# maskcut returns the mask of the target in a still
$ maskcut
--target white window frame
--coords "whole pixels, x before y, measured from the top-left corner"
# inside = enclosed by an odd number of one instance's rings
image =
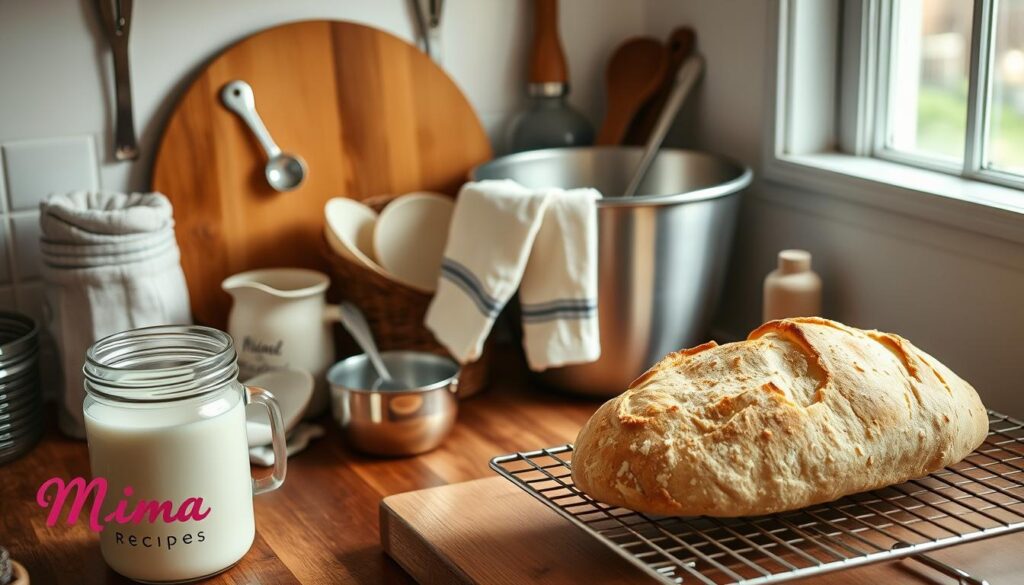
[[[875,19],[885,19],[889,0],[775,0],[769,24],[774,55],[768,77],[772,125],[766,134],[764,175],[770,180],[952,226],[1024,243],[1024,181],[1018,176],[982,168],[981,148],[989,114],[979,107],[982,92],[991,82],[988,52],[972,62],[968,125],[968,146],[963,168],[933,163],[883,148],[884,112],[876,111],[886,90],[878,66],[886,62],[887,42],[876,37],[889,27]],[[994,23],[995,0],[979,0],[975,6],[972,55],[987,48],[982,42]]]

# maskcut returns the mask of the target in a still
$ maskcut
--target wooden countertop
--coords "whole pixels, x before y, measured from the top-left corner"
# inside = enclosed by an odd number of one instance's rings
[[[495,475],[487,465],[494,455],[569,442],[601,402],[577,399],[531,387],[515,352],[503,351],[490,389],[461,403],[458,424],[446,442],[437,450],[414,458],[378,459],[357,454],[347,449],[331,421],[322,421],[329,430],[306,451],[289,460],[287,482],[278,490],[255,498],[257,535],[252,549],[236,567],[203,583],[283,585],[289,583],[415,583],[403,570],[382,552],[378,533],[379,501],[387,495]],[[107,568],[100,554],[98,539],[84,524],[45,526],[45,511],[35,504],[35,493],[42,482],[51,477],[90,476],[86,443],[65,438],[54,429],[28,455],[0,468],[0,543],[28,569],[33,584],[90,584],[130,582]]]
[[[493,455],[571,442],[577,431],[601,402],[568,397],[530,385],[516,353],[504,350],[491,387],[482,394],[463,402],[456,428],[444,445],[432,453],[405,459],[375,459],[348,451],[331,423],[328,434],[289,461],[288,479],[280,490],[255,498],[257,533],[253,547],[238,565],[204,583],[232,584],[343,583],[414,583],[410,577],[382,551],[379,533],[379,504],[383,496],[495,475],[487,465]],[[44,511],[35,504],[35,493],[41,483],[51,477],[90,476],[86,444],[64,438],[53,429],[30,454],[0,469],[0,543],[28,568],[33,584],[92,584],[129,582],[107,568],[99,552],[98,538],[83,525],[46,527]],[[939,552],[934,555],[998,581],[1009,567],[1024,568],[1018,554],[1024,535],[1013,535]],[[894,563],[825,576],[820,580],[832,583],[902,582],[913,583],[947,583],[951,581],[917,565]]]

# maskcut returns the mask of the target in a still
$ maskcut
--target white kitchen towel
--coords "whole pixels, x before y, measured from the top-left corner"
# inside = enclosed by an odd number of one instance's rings
[[[472,363],[481,355],[483,346],[497,316],[519,286],[532,246],[550,199],[550,191],[527,189],[511,180],[471,182],[463,186],[456,201],[450,226],[438,287],[426,314],[425,324],[459,363]]]
[[[155,325],[191,323],[189,296],[174,235],[171,205],[160,193],[139,194],[83,193],[50,196],[42,202],[40,220],[45,245],[41,247],[45,327],[56,346],[63,372],[63,390],[60,395],[60,428],[69,436],[84,437],[82,405],[84,397],[82,368],[86,350],[98,339],[124,330]]]
[[[569,364],[594,361],[601,355],[597,317],[597,247],[596,202],[601,196],[595,189],[528,189],[512,181],[484,181],[465,185],[456,201],[438,288],[426,315],[426,326],[461,364],[477,360],[497,315],[518,287],[523,311],[524,343],[530,368],[536,371]]]
[[[526,266],[519,292],[523,326],[525,352],[530,369],[536,371],[577,363],[588,363],[599,359],[601,351],[597,313],[597,219],[596,202],[602,195],[595,189],[559,190],[550,191],[550,200]]]

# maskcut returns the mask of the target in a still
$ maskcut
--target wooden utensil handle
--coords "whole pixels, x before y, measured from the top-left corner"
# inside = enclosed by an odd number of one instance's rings
[[[648,101],[634,118],[630,126],[623,143],[629,145],[645,145],[654,129],[660,114],[663,109],[674,84],[679,70],[685,60],[694,52],[697,40],[695,30],[689,27],[681,27],[674,30],[667,39],[669,67],[664,83],[655,95]]]
[[[557,0],[535,0],[534,29],[533,45],[531,50],[529,83],[566,83],[568,79],[566,61],[560,41],[558,29],[558,5]]]
[[[681,27],[674,30],[670,35],[667,41],[667,45],[669,52],[669,75],[667,75],[663,87],[670,91],[676,74],[686,59],[693,52],[696,42],[696,35],[694,30],[689,27]]]

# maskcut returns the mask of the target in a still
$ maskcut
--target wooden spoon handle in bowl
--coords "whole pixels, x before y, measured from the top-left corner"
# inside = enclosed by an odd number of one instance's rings
[[[674,84],[674,80],[683,62],[694,52],[696,45],[696,33],[691,27],[681,27],[674,30],[669,37],[667,43],[669,62],[668,71],[661,86],[636,115],[630,125],[623,143],[630,145],[645,145],[653,130]]]
[[[636,38],[627,41],[618,47],[610,59],[606,73],[607,95],[607,109],[605,119],[597,138],[597,145],[613,145],[620,144],[634,116],[648,99],[661,87],[668,69],[668,52],[664,44],[650,38]]]

